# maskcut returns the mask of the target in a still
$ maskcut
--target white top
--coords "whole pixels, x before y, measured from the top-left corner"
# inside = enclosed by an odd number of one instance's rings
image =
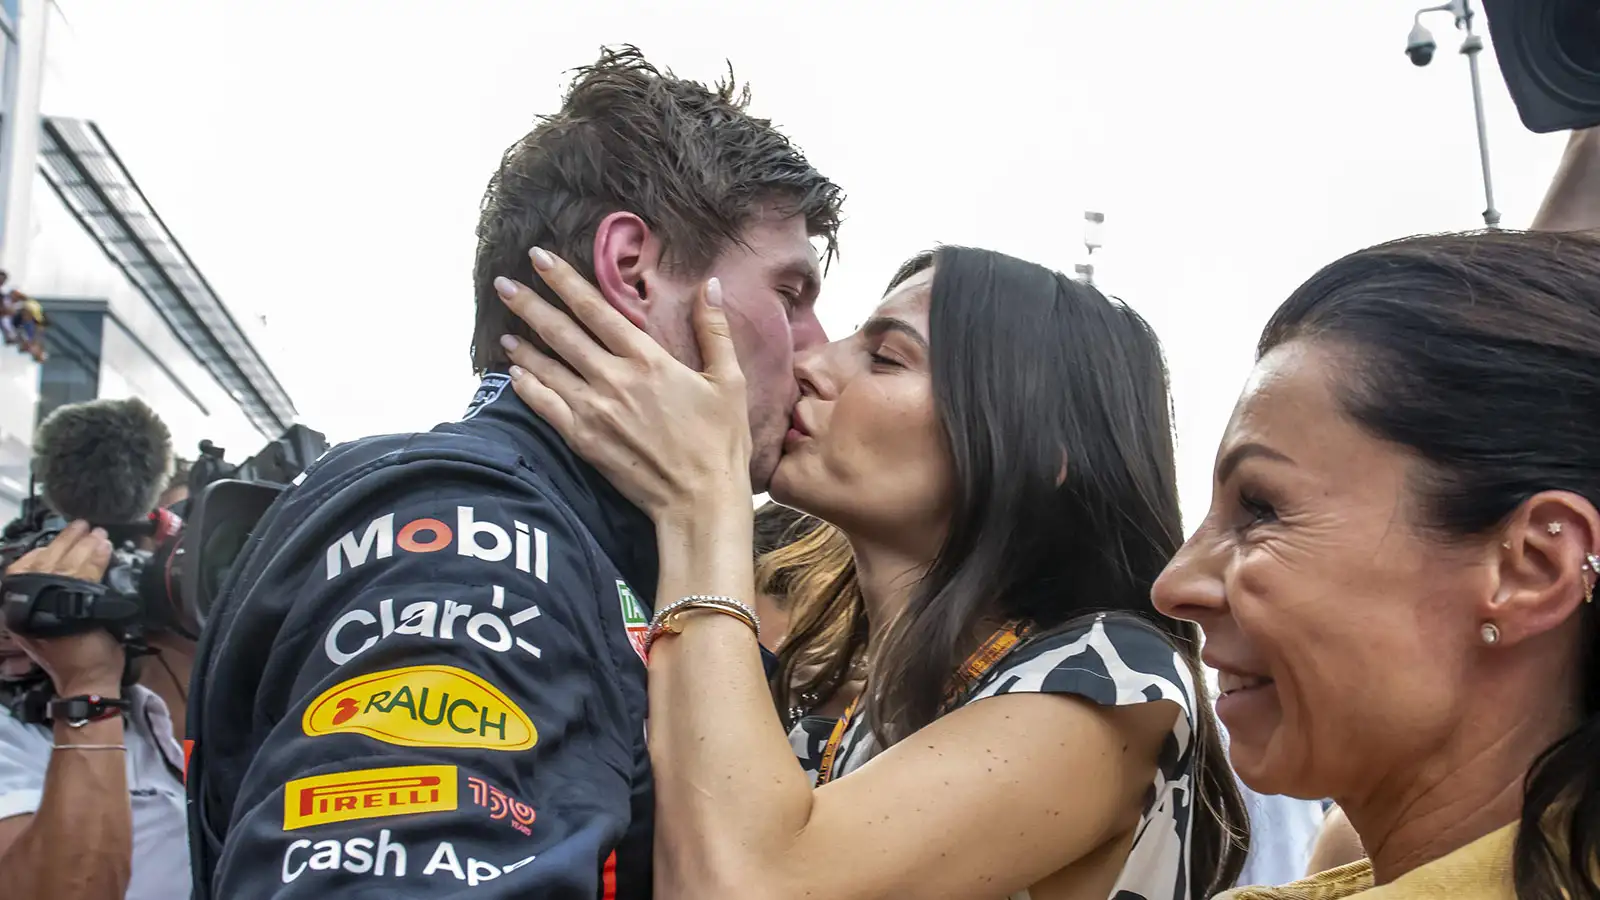
[[[163,701],[150,690],[135,684],[127,694],[132,706],[125,724],[126,761],[132,819],[132,869],[126,900],[180,900],[192,894],[186,815],[186,796],[182,778],[184,753],[173,736],[170,714]],[[51,728],[20,722],[0,705],[0,819],[35,813],[40,805],[53,739]]]

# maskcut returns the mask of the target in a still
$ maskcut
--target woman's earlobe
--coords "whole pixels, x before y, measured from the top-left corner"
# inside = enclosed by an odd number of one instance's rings
[[[1496,622],[1499,645],[1510,646],[1564,625],[1582,606],[1592,603],[1596,579],[1600,577],[1600,556],[1589,549],[1600,537],[1600,517],[1587,499],[1568,491],[1544,491],[1529,498],[1508,521],[1497,555],[1497,581],[1480,612],[1480,621]]]

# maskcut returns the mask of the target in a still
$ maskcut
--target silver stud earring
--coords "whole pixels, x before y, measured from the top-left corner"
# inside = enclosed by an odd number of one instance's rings
[[[1550,535],[1559,535],[1562,531],[1563,525],[1559,522],[1550,522],[1547,526],[1547,530]]]
[[[1500,636],[1500,632],[1497,626],[1491,622],[1485,622],[1480,629],[1480,635],[1484,644],[1492,646],[1498,643]]]
[[[1503,548],[1508,550],[1511,549],[1511,543],[1509,540],[1501,541],[1501,545]]]
[[[1600,555],[1593,553],[1587,553],[1585,562],[1581,568],[1595,574],[1600,575]]]

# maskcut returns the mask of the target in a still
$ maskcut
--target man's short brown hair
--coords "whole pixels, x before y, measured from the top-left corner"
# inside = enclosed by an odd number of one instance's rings
[[[578,70],[558,113],[541,118],[535,129],[507,150],[482,202],[474,278],[477,312],[472,351],[475,372],[482,373],[506,363],[498,338],[505,333],[531,337],[529,329],[500,302],[492,284],[497,275],[516,279],[555,299],[533,274],[527,250],[536,245],[555,252],[593,279],[593,240],[600,221],[620,210],[639,215],[662,243],[665,260],[687,278],[704,277],[715,260],[766,207],[804,218],[809,234],[826,240],[826,259],[834,255],[843,193],[809,164],[801,152],[769,122],[746,113],[750,90],[736,86],[731,74],[713,88],[656,69],[632,46],[602,52],[598,62]]]

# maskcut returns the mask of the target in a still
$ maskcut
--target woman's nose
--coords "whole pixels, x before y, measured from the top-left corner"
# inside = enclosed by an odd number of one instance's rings
[[[1179,550],[1153,584],[1152,601],[1157,610],[1168,617],[1201,623],[1225,609],[1227,601],[1216,542],[1203,525]]]
[[[836,395],[840,379],[838,373],[838,359],[840,342],[816,344],[803,351],[796,349],[795,376],[800,386],[801,396],[811,396],[830,400]]]

